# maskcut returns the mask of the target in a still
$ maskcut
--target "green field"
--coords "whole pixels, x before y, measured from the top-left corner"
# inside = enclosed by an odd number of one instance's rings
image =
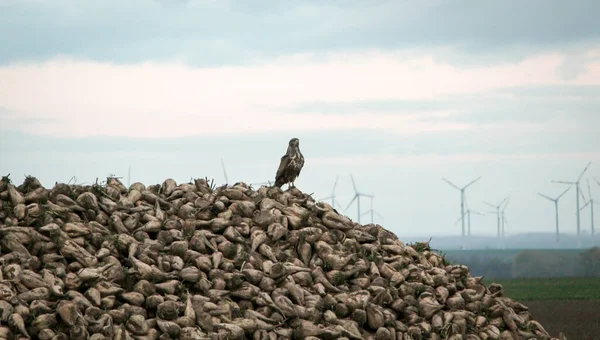
[[[498,283],[502,284],[504,288],[504,295],[516,301],[545,300],[600,300],[600,277],[585,277],[581,278],[556,278],[512,279],[492,279],[484,280],[485,284]]]

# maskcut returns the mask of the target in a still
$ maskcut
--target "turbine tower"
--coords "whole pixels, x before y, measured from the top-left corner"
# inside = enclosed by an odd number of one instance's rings
[[[471,237],[471,213],[473,213],[477,215],[484,216],[485,214],[478,212],[468,208],[466,211],[467,219],[467,236],[470,237]]]
[[[555,208],[555,217],[556,223],[555,221],[556,227],[556,240],[557,244],[560,242],[559,237],[559,219],[558,200],[571,189],[567,188],[566,190],[561,193],[558,197],[554,198],[554,199],[550,197],[540,193],[537,194],[539,195],[553,202],[554,202]]]
[[[505,225],[510,226],[510,224],[507,218],[505,217],[504,216],[504,220],[503,224],[507,224]],[[503,238],[505,237],[504,230],[504,226],[503,229]],[[509,234],[510,236],[510,233],[506,233]]]
[[[588,178],[587,182],[589,197],[590,197],[588,201],[580,210],[582,210],[588,206],[589,205],[590,206],[591,220],[590,218],[591,224],[591,230],[592,244],[595,245],[594,236],[595,238],[594,218],[594,204],[598,204],[599,203],[595,202],[592,196],[590,184]]]
[[[465,189],[477,181],[482,177],[480,176],[463,187],[461,188],[456,185],[448,180],[444,178],[441,179],[447,182],[447,183],[455,188],[460,191],[461,207],[461,211],[460,215],[461,217],[465,216]],[[462,230],[463,248],[464,250],[465,226],[465,222],[463,217],[462,222]]]
[[[495,213],[497,216],[497,232],[498,242],[500,242],[501,232],[501,222],[500,220],[501,216],[500,212],[500,208],[504,202],[508,200],[510,196],[511,195],[509,195],[497,205],[494,205],[490,203],[483,201],[484,204],[486,204],[491,207],[496,209],[496,210],[491,212],[491,213]]]
[[[318,201],[324,201],[330,199],[331,199],[331,205],[335,210],[335,205],[336,205],[342,209],[342,207],[337,200],[335,194],[335,190],[338,182],[339,176],[337,176],[332,189],[331,195],[321,199]]]
[[[345,209],[346,211],[355,200],[357,201],[357,207],[358,211],[357,216],[357,221],[360,225],[360,218],[361,214],[360,209],[360,198],[361,196],[368,197],[374,197],[371,195],[364,194],[359,192],[356,187],[355,182],[352,175],[350,175],[351,177],[352,182],[354,190],[355,190],[355,194],[353,198]]]
[[[478,212],[471,209],[467,209],[466,211],[467,221],[467,236],[471,237],[471,213],[473,213],[481,216],[485,216],[485,214],[483,213]],[[459,222],[461,221],[462,217],[460,217],[456,220],[455,225]]]
[[[224,176],[225,180],[225,184],[228,184],[229,183],[228,178],[226,171],[225,164],[223,158],[221,158],[222,171],[223,171]]]
[[[128,188],[130,187],[131,183],[131,166],[129,166],[128,169],[128,175],[127,182],[128,184],[127,183]]]
[[[505,241],[505,220],[506,222],[505,215],[505,210],[510,200],[510,197],[506,202],[500,213],[501,215],[502,236],[501,241],[501,245],[502,249],[505,249],[506,246]]]
[[[373,224],[374,219],[374,215],[377,215],[379,218],[384,219],[380,214],[373,209],[373,202],[374,196],[371,196],[370,199],[370,210],[366,211],[363,215],[370,214],[371,220],[371,224]]]
[[[471,213],[478,214],[476,215],[484,216],[485,214],[479,212],[474,210],[469,207],[468,202],[465,195],[465,201],[466,211],[465,211],[467,218],[467,236],[471,238]],[[455,225],[463,219],[463,216],[460,216],[455,223]]]
[[[551,181],[551,182],[571,185],[575,185],[576,191],[576,217],[578,248],[581,248],[580,225],[580,204],[579,199],[580,195],[583,196],[583,194],[580,189],[579,187],[579,183],[584,174],[587,170],[591,164],[591,160],[584,169],[581,174],[575,182],[563,181]],[[585,196],[584,199],[585,201]]]

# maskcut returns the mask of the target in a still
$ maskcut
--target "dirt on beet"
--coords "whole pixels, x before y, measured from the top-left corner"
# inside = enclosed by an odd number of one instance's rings
[[[600,300],[589,301],[581,300],[547,300],[543,301],[525,301],[524,304],[529,307],[529,311],[534,319],[539,321],[551,335],[557,337],[561,331],[566,335],[567,339],[590,340],[600,340],[600,304]]]

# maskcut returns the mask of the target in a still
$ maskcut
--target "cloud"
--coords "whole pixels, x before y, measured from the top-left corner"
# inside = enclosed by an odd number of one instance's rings
[[[92,0],[82,3],[71,0],[57,0],[50,3],[41,1],[0,1],[0,36],[4,49],[0,61],[33,60],[40,61],[62,56],[120,63],[132,63],[150,60],[168,60],[180,56],[192,65],[238,65],[278,56],[311,52],[351,51],[374,48],[389,49],[448,47],[470,54],[469,62],[512,60],[523,58],[533,50],[566,49],[582,45],[597,43],[600,36],[600,23],[594,14],[600,12],[600,4],[594,0],[580,0],[575,3],[558,0],[506,1],[487,2],[475,1],[438,1],[420,2],[398,1],[347,1],[343,2],[291,1],[252,1],[251,5],[244,1],[128,1]]]
[[[438,122],[475,124],[478,126],[501,122],[551,123],[558,119],[566,117],[573,120],[581,120],[591,124],[594,120],[600,123],[600,117],[597,113],[600,108],[600,86],[559,85],[561,86],[535,86],[502,88],[471,94],[441,96],[433,100],[429,99],[421,100],[375,100],[339,102],[309,102],[282,108],[291,114],[318,112],[323,115],[343,113],[347,115],[374,112],[393,115],[413,115],[423,122]]]
[[[6,130],[8,126],[12,129],[16,129],[25,128],[33,124],[39,124],[60,123],[60,120],[52,118],[43,117],[38,115],[30,115],[17,112],[4,107],[0,107],[0,121],[2,124],[3,128],[0,128],[0,130]]]
[[[321,114],[326,114],[337,113],[354,114],[368,112],[372,112],[396,114],[414,114],[418,112],[424,112],[427,116],[427,112],[442,112],[450,107],[454,104],[461,102],[461,100],[446,98],[439,98],[435,101],[427,100],[385,100],[339,101],[335,102],[329,101],[324,101],[306,102],[288,106],[281,106],[277,109],[281,112],[288,112],[294,114],[312,112],[317,112]]]
[[[318,166],[326,165],[347,166],[359,166],[368,167],[376,163],[378,167],[385,166],[411,166],[438,165],[441,163],[467,164],[480,163],[500,163],[505,165],[509,163],[530,163],[533,161],[551,161],[555,160],[568,161],[587,161],[592,160],[596,162],[600,161],[600,152],[594,152],[574,153],[571,152],[567,153],[523,153],[505,154],[483,153],[432,154],[420,155],[396,155],[392,154],[378,155],[359,155],[344,157],[321,157],[311,159],[311,164]]]
[[[590,119],[585,120],[558,118],[548,121],[506,121],[464,124],[475,127],[466,129],[433,129],[433,123],[423,124],[429,131],[408,131],[415,124],[403,124],[406,133],[398,133],[387,126],[380,130],[363,127],[333,130],[317,129],[298,131],[281,130],[265,133],[258,129],[246,133],[198,134],[191,136],[163,137],[85,136],[73,137],[66,134],[61,138],[34,134],[29,127],[26,134],[4,129],[0,135],[0,152],[11,150],[22,152],[34,149],[44,152],[96,152],[100,153],[127,152],[132,154],[154,152],[171,155],[178,154],[185,158],[202,150],[202,154],[218,160],[222,156],[229,157],[229,149],[236,159],[253,160],[267,160],[280,157],[281,148],[292,136],[300,138],[302,147],[311,157],[342,157],[356,155],[432,155],[471,154],[481,152],[488,154],[541,153],[568,153],[593,152],[600,149],[594,122]],[[360,116],[355,116],[352,121],[358,124]],[[314,116],[313,121],[322,121],[320,117]]]
[[[518,63],[471,67],[457,67],[439,61],[431,54],[417,55],[412,52],[365,51],[353,54],[332,54],[322,57],[299,55],[276,59],[256,65],[203,68],[191,67],[178,62],[123,65],[65,59],[60,59],[39,63],[16,63],[0,67],[0,101],[6,108],[26,115],[59,120],[60,123],[41,124],[29,123],[26,128],[36,133],[58,136],[91,136],[98,135],[144,137],[171,137],[198,134],[247,133],[291,131],[367,129],[412,133],[427,131],[462,130],[473,128],[470,122],[444,120],[457,114],[459,108],[452,107],[418,110],[403,116],[394,116],[368,108],[348,117],[343,110],[324,116],[317,110],[292,115],[283,113],[291,107],[317,102],[432,101],[445,97],[474,95],[504,88],[567,85],[600,86],[600,61],[591,61],[585,64],[585,72],[572,79],[564,80],[556,73],[564,58],[558,53],[534,55]]]
[[[595,99],[597,100],[600,93],[600,86],[596,85],[585,85],[581,86],[575,85],[551,85],[549,86],[537,86],[533,87],[521,86],[506,88],[497,90],[497,93],[506,96],[504,97],[521,98],[526,98],[534,99],[538,98],[547,99],[554,99],[558,98],[563,99]]]
[[[300,181],[304,191],[328,195],[338,173],[341,177],[335,192],[347,203],[354,194],[348,174],[352,173],[360,189],[376,193],[376,207],[398,233],[418,230],[436,235],[448,233],[458,213],[457,191],[441,181],[442,176],[462,184],[482,175],[484,179],[470,189],[469,200],[477,208],[478,200],[498,201],[511,193],[510,219],[513,230],[552,230],[554,220],[540,221],[540,216],[552,214],[548,205],[536,193],[562,192],[562,186],[549,183],[550,179],[575,179],[588,161],[600,163],[598,135],[600,99],[600,39],[599,2],[594,0],[467,1],[305,1],[177,0],[85,1],[0,0],[0,130],[0,170],[5,173],[37,175],[47,185],[75,177],[89,183],[112,172],[123,176],[131,165],[135,182],[159,183],[168,176],[182,182],[194,177],[224,178],[219,160],[224,157],[230,180],[271,180],[289,138],[299,136],[307,164]],[[477,233],[496,225],[492,217],[473,229]],[[565,230],[574,231],[573,219],[565,215]],[[568,194],[568,209],[574,209],[574,195]]]

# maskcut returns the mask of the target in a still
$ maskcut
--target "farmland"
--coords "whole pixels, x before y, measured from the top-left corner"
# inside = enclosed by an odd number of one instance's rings
[[[523,303],[528,306],[532,317],[539,321],[551,335],[556,336],[562,331],[567,337],[567,339],[588,340],[598,340],[600,332],[600,319],[597,312],[600,308],[600,300],[539,300],[537,301],[524,301]]]
[[[487,283],[495,282],[503,285],[505,290],[505,295],[510,297],[518,301],[561,300],[596,300],[600,302],[600,277],[584,277],[582,278],[549,278],[515,279],[487,280]]]
[[[600,308],[600,277],[584,277],[582,278],[504,279],[500,280],[486,279],[486,285],[495,282],[503,285],[505,295],[522,303],[529,307],[532,317],[541,322],[549,333],[556,336],[562,331],[570,339],[600,339],[600,318],[597,313]]]

